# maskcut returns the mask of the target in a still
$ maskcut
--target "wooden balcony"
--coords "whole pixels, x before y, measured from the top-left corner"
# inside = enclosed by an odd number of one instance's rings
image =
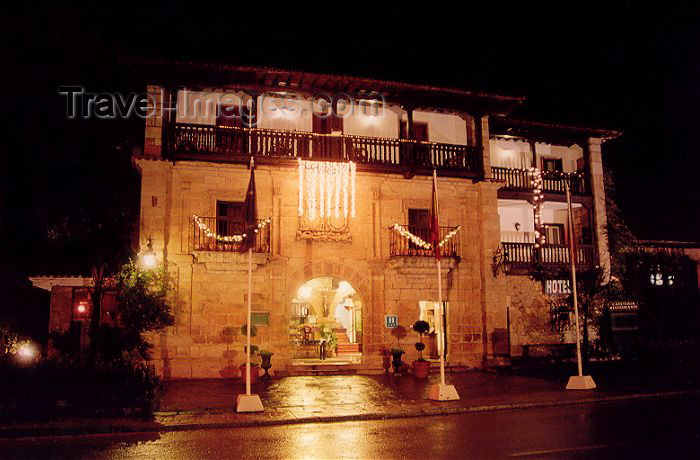
[[[220,241],[213,237],[209,237],[206,233],[193,219],[191,223],[193,230],[193,251],[239,252],[242,250],[242,243],[237,243]],[[200,221],[211,231],[223,236],[242,234],[244,230],[242,225],[232,225],[224,219],[220,220],[215,217],[199,217]],[[255,244],[253,247],[253,252],[270,254],[270,225],[266,225],[261,228],[257,229]],[[260,219],[259,223],[264,222]]]
[[[433,250],[422,249],[404,237],[390,229],[390,257],[401,256],[434,257]],[[459,259],[460,255],[460,250],[459,237],[457,236],[450,239],[441,247],[441,256]],[[425,240],[429,240],[430,229],[427,227],[422,227],[402,225],[403,228],[420,237]],[[455,228],[442,226],[440,228],[440,238],[442,239],[449,232]]]
[[[504,262],[506,265],[506,271],[513,272],[528,272],[539,266],[546,268],[561,268],[565,269],[570,267],[570,251],[568,245],[554,245],[546,244],[536,250],[533,243],[525,243],[503,242],[501,244],[504,255]],[[595,250],[593,245],[576,245],[576,267],[583,270],[589,269],[595,266]]]
[[[542,171],[542,189],[544,193],[565,194],[565,183],[568,181],[572,195],[589,195],[586,178],[582,173],[564,173],[553,171]],[[528,192],[532,191],[530,171],[524,169],[520,169],[492,166],[492,174],[495,179],[504,180],[505,184],[502,190],[520,192]]]
[[[261,162],[282,162],[299,158],[338,161],[355,161],[359,168],[381,169],[387,172],[400,172],[431,173],[434,168],[448,175],[477,177],[482,170],[480,149],[471,146],[447,144],[400,139],[342,135],[330,135],[307,132],[248,128],[239,128],[177,123],[167,129],[166,146],[168,153],[176,158],[211,161],[244,162],[252,154]]]

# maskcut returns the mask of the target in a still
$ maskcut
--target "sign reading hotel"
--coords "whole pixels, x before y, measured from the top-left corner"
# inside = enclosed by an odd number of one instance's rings
[[[558,280],[555,279],[551,280],[545,280],[544,285],[544,290],[545,294],[550,295],[565,295],[571,293],[570,280],[566,279],[562,279]]]
[[[391,328],[391,329],[399,327],[398,326],[398,316],[394,315],[386,315],[385,318],[385,322],[386,328]]]

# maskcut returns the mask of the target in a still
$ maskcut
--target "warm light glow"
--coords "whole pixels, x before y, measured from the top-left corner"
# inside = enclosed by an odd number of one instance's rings
[[[314,221],[317,215],[322,218],[339,217],[340,213],[340,207],[342,206],[344,217],[355,217],[355,177],[356,165],[352,162],[326,162],[303,160],[299,160],[298,177],[299,192],[298,197],[298,215],[303,216],[305,212],[309,220]]]
[[[81,302],[76,308],[77,312],[81,314],[85,313],[87,310],[87,308],[85,304]]]
[[[303,299],[305,300],[310,298],[312,294],[312,288],[307,283],[299,288],[297,295],[298,298]]]
[[[37,357],[38,351],[36,347],[32,342],[27,341],[22,343],[17,346],[16,356],[19,360],[27,362],[32,360]]]
[[[147,252],[142,255],[142,257],[143,263],[146,268],[151,269],[149,268],[154,268],[156,264],[156,257],[155,253],[151,252]],[[78,307],[79,311],[81,306]]]

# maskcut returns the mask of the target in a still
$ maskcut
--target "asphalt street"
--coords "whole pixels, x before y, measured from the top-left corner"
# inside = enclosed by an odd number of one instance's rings
[[[372,421],[272,426],[255,428],[217,429],[160,433],[73,436],[0,440],[0,458],[106,458],[117,459],[140,458],[184,459],[203,458],[372,458],[543,458],[700,458],[700,396],[693,394],[678,397],[566,406],[541,409],[509,410],[470,414]]]

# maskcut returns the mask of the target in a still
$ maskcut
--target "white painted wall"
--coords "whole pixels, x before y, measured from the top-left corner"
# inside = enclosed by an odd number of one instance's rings
[[[413,116],[414,122],[428,122],[428,133],[429,141],[433,142],[463,145],[467,145],[467,135],[466,120],[455,114],[421,111],[414,111]]]
[[[391,138],[395,139],[399,137],[399,124],[400,117],[396,110],[385,105],[378,107],[374,110],[366,106],[358,104],[354,104],[352,108],[348,107],[342,112],[343,116],[344,133],[350,135]]]
[[[257,101],[258,105],[258,128],[269,129],[274,129],[311,132],[313,129],[313,109],[311,99],[309,99],[275,96],[259,96]]]
[[[309,98],[278,95],[258,96],[258,128],[311,132],[313,128],[313,110],[320,111],[320,106]],[[343,116],[344,134],[373,137],[398,138],[400,121],[408,118],[403,110],[387,104],[380,105],[374,110],[366,105],[357,102],[352,106],[340,107],[339,111]],[[206,92],[179,90],[177,98],[176,122],[206,125],[215,125],[218,104],[247,104],[251,97],[241,92]],[[466,145],[467,141],[466,121],[458,115],[453,114],[423,111],[414,111],[414,121],[428,123],[428,135],[431,142]]]
[[[214,92],[200,92],[185,90],[179,90],[177,96],[177,100],[176,123],[183,123],[209,125],[216,125],[217,104],[222,104],[231,105],[246,104],[250,97],[242,92],[216,93]]]
[[[528,169],[531,165],[532,159],[532,155],[530,151],[530,146],[526,141],[516,140],[490,139],[491,166],[504,167],[519,169]]]
[[[531,167],[531,160],[532,156],[529,143],[521,140],[491,139],[490,144],[491,164],[494,166],[525,169]],[[554,145],[542,143],[535,144],[537,158],[535,167],[541,167],[541,158],[561,158],[563,168],[565,172],[576,172],[577,159],[582,158],[584,153],[579,145],[566,146]]]
[[[531,204],[523,200],[518,200],[498,199],[498,209],[500,221],[501,237],[501,241],[509,241],[534,242],[533,237],[531,235],[529,240],[526,239],[528,233],[534,234],[534,211]],[[542,209],[542,222],[564,224],[566,227],[567,217],[566,204],[557,202],[545,202]],[[515,230],[515,223],[517,222],[521,224],[519,232]],[[573,203],[574,208],[582,207],[580,203]]]

